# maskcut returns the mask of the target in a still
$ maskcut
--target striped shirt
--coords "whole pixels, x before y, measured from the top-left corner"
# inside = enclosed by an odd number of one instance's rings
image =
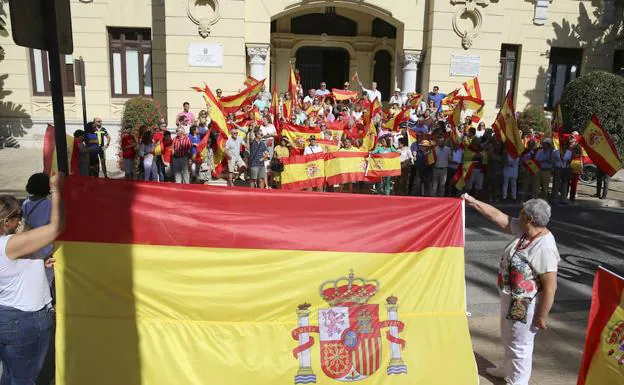
[[[173,140],[173,156],[178,157],[190,156],[192,148],[192,143],[188,136],[184,135],[186,136],[180,137],[176,136]]]

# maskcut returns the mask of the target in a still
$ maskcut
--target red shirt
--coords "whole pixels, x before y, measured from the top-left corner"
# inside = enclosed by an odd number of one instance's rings
[[[157,143],[163,139],[164,135],[164,134],[161,130],[160,132],[156,132],[154,133],[152,138],[154,143]]]
[[[192,148],[192,143],[188,136],[184,135],[183,137],[176,136],[173,140],[173,156],[175,157],[190,156]]]
[[[124,159],[131,159],[135,158],[136,154],[136,141],[133,135],[127,134],[122,137],[121,141],[122,151],[122,155]],[[130,148],[125,148],[130,146],[132,145],[132,147]]]

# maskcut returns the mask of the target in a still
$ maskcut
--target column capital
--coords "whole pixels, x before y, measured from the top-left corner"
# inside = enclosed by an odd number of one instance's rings
[[[266,44],[247,44],[246,47],[247,51],[247,55],[249,56],[251,61],[258,60],[265,61],[267,56],[269,52],[269,46]]]
[[[416,50],[404,50],[402,54],[402,56],[403,62],[405,66],[412,64],[417,64],[422,62],[424,58],[424,54],[422,51]]]

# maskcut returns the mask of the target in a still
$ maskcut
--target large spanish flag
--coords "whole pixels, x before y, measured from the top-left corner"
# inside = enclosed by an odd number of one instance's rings
[[[44,168],[43,172],[48,175],[52,175],[58,172],[58,156],[56,150],[55,127],[49,124],[48,124],[44,135],[43,152],[43,162]],[[68,171],[69,175],[79,174],[79,142],[75,141],[73,136],[66,134],[67,153],[69,170]]]
[[[213,155],[215,167],[212,173],[214,177],[218,177],[226,166],[227,160],[225,153],[225,144],[230,135],[224,110],[220,103],[206,84],[204,88],[198,87],[192,87],[195,91],[202,92],[211,118],[211,127],[218,132],[217,140],[212,144],[214,156]]]
[[[314,187],[323,186],[325,183],[325,175],[324,152],[310,155],[298,155],[283,159],[284,169],[281,175],[281,188],[287,190],[297,190]]]
[[[392,197],[239,189],[71,177],[64,192],[68,210],[67,229],[56,244],[57,316],[57,385],[109,385],[113,384],[186,385],[292,385],[300,383],[333,384],[357,381],[362,384],[424,385],[435,384],[477,385],[478,377],[468,329],[465,300],[463,203],[460,199]],[[163,211],[164,205],[185,210]],[[93,231],[93,218],[98,218],[98,231]],[[406,216],[405,212],[419,212],[417,216]]]
[[[580,143],[587,152],[590,158],[598,168],[612,177],[618,170],[622,168],[622,162],[614,143],[608,132],[602,127],[599,120],[596,115],[593,115],[591,120],[579,139]]]
[[[612,272],[600,267],[596,273],[594,281],[591,306],[583,358],[578,378],[577,385],[595,385],[620,384],[624,383],[624,278],[619,276]]]
[[[368,152],[358,152],[341,151],[327,154],[325,158],[325,172],[328,184],[332,185],[353,182],[364,181],[367,167],[367,162]]]

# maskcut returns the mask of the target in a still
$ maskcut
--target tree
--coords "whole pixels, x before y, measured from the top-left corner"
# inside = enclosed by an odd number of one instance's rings
[[[531,128],[535,131],[540,132],[546,132],[549,128],[549,121],[544,111],[543,107],[529,107],[519,114],[518,121],[518,126],[521,131],[525,133],[529,131]]]
[[[620,153],[624,153],[624,109],[622,105],[624,98],[624,78],[607,72],[597,71],[582,76],[569,83],[564,90],[560,103],[563,116],[565,131],[569,132],[574,131],[583,132],[594,113],[600,121],[603,128],[607,130],[612,137]]]

